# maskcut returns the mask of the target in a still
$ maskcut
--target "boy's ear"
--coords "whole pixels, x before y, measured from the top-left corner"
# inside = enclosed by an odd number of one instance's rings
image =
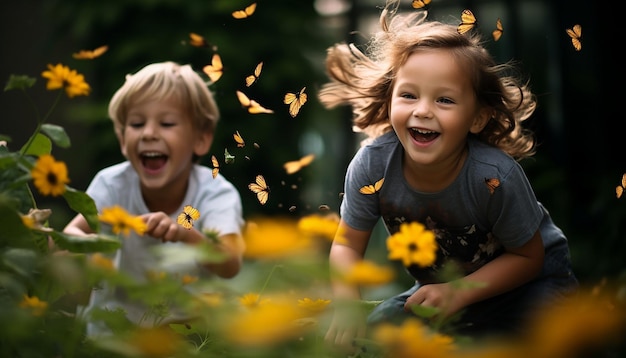
[[[124,143],[125,140],[124,137],[122,130],[118,128],[115,128],[115,133],[118,140],[118,142],[120,146],[120,150],[124,157],[128,156],[127,155]]]
[[[195,141],[194,146],[194,153],[198,156],[203,156],[208,153],[212,144],[213,138],[213,133],[205,132],[201,132],[198,136]]]
[[[475,117],[471,127],[470,128],[470,132],[474,134],[478,134],[482,131],[489,121],[495,114],[493,109],[489,108],[484,108],[479,111],[479,114]]]

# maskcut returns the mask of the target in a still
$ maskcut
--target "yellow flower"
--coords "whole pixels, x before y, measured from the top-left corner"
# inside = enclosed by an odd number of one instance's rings
[[[250,308],[258,306],[261,304],[266,303],[270,300],[266,299],[261,300],[260,295],[256,293],[248,293],[246,294],[245,294],[239,298],[240,303],[244,306]]]
[[[384,267],[370,261],[364,260],[355,264],[352,268],[343,278],[345,282],[350,284],[374,286],[375,285],[381,285],[390,282],[394,277],[394,271],[389,267]]]
[[[30,309],[34,316],[42,316],[47,309],[48,303],[44,301],[40,301],[38,297],[34,296],[30,297],[25,294],[23,299],[20,303],[19,306],[23,308]]]
[[[431,332],[420,322],[416,319],[407,319],[399,327],[390,323],[384,323],[376,327],[373,334],[374,340],[382,346],[385,351],[385,357],[397,357],[402,358],[406,357],[435,358],[440,358],[453,357],[453,353],[456,348],[451,337]]]
[[[39,157],[32,170],[31,173],[35,187],[39,190],[41,194],[46,195],[58,196],[63,194],[66,189],[66,185],[69,181],[67,168],[65,163],[60,161],[56,161],[52,155],[44,154]]]
[[[132,229],[134,231],[139,235],[143,235],[146,229],[146,224],[140,216],[133,216],[120,206],[116,205],[108,208],[103,208],[102,212],[99,216],[99,220],[105,223],[112,225],[112,231],[116,234],[122,233],[127,237]]]
[[[295,305],[283,302],[279,303],[271,302],[258,306],[252,310],[243,310],[237,313],[224,323],[224,327],[227,339],[236,344],[247,346],[271,346],[279,342],[298,337],[310,326],[300,324],[298,320],[301,318],[300,312]]]
[[[43,77],[48,79],[46,87],[49,90],[54,90],[64,88],[68,97],[71,98],[82,95],[88,95],[90,91],[90,86],[86,83],[82,74],[78,74],[76,70],[70,70],[69,67],[58,64],[55,66],[48,64],[48,70],[41,73]]]
[[[223,294],[219,293],[201,293],[201,294],[197,296],[199,301],[203,304],[209,307],[217,307],[222,304],[223,300]]]
[[[427,230],[421,223],[415,222],[410,223],[403,223],[400,227],[400,231],[391,236],[387,240],[387,248],[389,251],[388,258],[392,260],[401,259],[405,267],[413,264],[417,264],[421,267],[426,267],[432,265],[436,259],[436,251],[438,247],[435,238],[434,232]]]
[[[185,274],[184,276],[183,274],[182,280],[181,278],[183,285],[185,285],[190,284],[195,282],[198,281],[198,277],[193,275]]]
[[[153,358],[162,357],[173,357],[177,351],[183,348],[184,341],[180,335],[167,327],[157,327],[155,328],[139,328],[131,334],[128,343],[140,352],[142,357],[149,357]]]
[[[274,219],[276,220],[263,220],[259,222],[250,222],[246,229],[244,236],[246,247],[245,256],[249,258],[259,258],[272,259],[288,257],[293,257],[293,255],[305,253],[312,253],[312,242],[311,237],[300,235],[294,222],[289,220]]]
[[[92,266],[109,271],[114,271],[115,269],[113,261],[109,258],[104,256],[102,253],[97,252],[90,256],[90,257],[89,261]]]
[[[305,298],[298,300],[298,306],[302,309],[309,315],[316,315],[324,311],[331,302],[331,300],[317,298],[319,299],[314,300],[309,298]]]
[[[339,223],[339,217],[335,215],[322,216],[313,214],[301,218],[298,222],[298,229],[303,233],[312,236],[317,236],[328,239],[330,242],[334,239]]]

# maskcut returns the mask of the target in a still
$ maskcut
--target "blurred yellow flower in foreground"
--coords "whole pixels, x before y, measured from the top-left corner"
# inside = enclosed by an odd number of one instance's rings
[[[114,271],[115,269],[113,261],[109,258],[104,256],[102,253],[98,252],[93,254],[92,254],[89,259],[90,264],[94,267],[95,267],[109,271]]]
[[[227,339],[233,343],[248,346],[263,346],[268,347],[286,340],[296,338],[303,334],[307,327],[312,327],[300,324],[298,320],[301,316],[300,310],[293,304],[282,302],[275,302],[271,301],[258,306],[254,309],[250,310],[243,310],[237,313],[224,323],[225,334]]]
[[[90,86],[86,83],[83,75],[76,72],[76,70],[70,70],[69,67],[60,64],[54,65],[48,64],[48,70],[41,73],[43,77],[48,79],[46,87],[49,90],[54,90],[64,88],[68,97],[71,98],[82,95],[88,95],[90,91]]]
[[[390,323],[385,323],[376,327],[373,333],[374,340],[383,348],[385,357],[404,358],[416,357],[425,358],[441,358],[452,357],[456,348],[451,337],[432,332],[417,319],[407,319],[401,325],[397,326]]]
[[[31,172],[34,184],[41,194],[46,195],[58,196],[63,194],[66,189],[66,184],[69,183],[68,172],[65,162],[56,161],[52,155],[44,154],[39,157]]]
[[[144,357],[158,358],[159,357],[172,357],[176,352],[182,348],[184,343],[183,338],[172,330],[166,327],[157,327],[155,328],[139,328],[131,334],[128,343],[133,347],[140,352],[139,356]]]
[[[244,306],[250,308],[255,307],[261,304],[268,302],[269,300],[265,299],[261,300],[260,295],[261,294],[253,293],[248,293],[241,296],[239,298],[239,302]]]
[[[387,248],[389,252],[388,257],[391,260],[402,260],[404,266],[409,266],[413,264],[417,264],[421,267],[426,267],[432,265],[436,259],[436,251],[438,247],[435,238],[434,232],[426,229],[421,223],[415,222],[409,223],[401,223],[399,231],[387,239]]]
[[[298,299],[298,306],[308,315],[316,315],[322,313],[327,307],[331,302],[331,300],[325,299],[319,299],[313,300],[307,297],[308,298]]]
[[[343,276],[343,280],[347,283],[358,285],[367,286],[382,285],[390,282],[395,276],[392,268],[379,265],[371,261],[363,260],[354,265],[349,272],[348,272]]]
[[[139,235],[143,235],[146,229],[146,225],[142,218],[138,216],[131,216],[126,210],[119,206],[116,205],[108,208],[103,208],[102,212],[99,216],[99,220],[105,223],[112,225],[112,231],[116,234],[122,233],[127,237],[132,229],[134,231]]]
[[[313,214],[314,215],[303,216],[298,222],[298,229],[303,233],[311,236],[324,238],[330,241],[334,239],[339,223],[339,217],[336,215],[328,215],[324,216]]]
[[[299,254],[306,253],[310,253],[313,247],[312,243],[312,239],[308,236],[300,234],[294,221],[286,219],[264,219],[262,220],[249,222],[244,233],[244,237],[246,245],[245,256],[249,258],[268,259],[275,259],[289,257]]]
[[[20,303],[19,306],[26,309],[30,309],[34,316],[42,316],[48,308],[48,303],[44,301],[40,301],[38,297],[34,296],[30,297],[25,294],[23,299]]]

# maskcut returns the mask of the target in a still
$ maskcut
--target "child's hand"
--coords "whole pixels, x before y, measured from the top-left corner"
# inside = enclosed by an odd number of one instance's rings
[[[420,305],[430,307],[434,307],[439,309],[443,318],[449,317],[462,309],[465,305],[460,294],[458,294],[458,290],[455,290],[450,283],[442,283],[438,284],[429,284],[421,286],[416,292],[407,299],[404,308],[406,312],[413,312],[410,306]]]
[[[142,215],[142,218],[146,224],[147,228],[144,233],[165,242],[175,242],[181,240],[182,230],[184,230],[180,225],[166,214],[162,212],[155,212]]]

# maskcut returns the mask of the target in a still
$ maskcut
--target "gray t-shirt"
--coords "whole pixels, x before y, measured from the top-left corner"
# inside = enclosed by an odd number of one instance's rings
[[[211,169],[200,165],[194,165],[190,175],[188,189],[179,209],[170,216],[175,220],[186,204],[199,210],[200,218],[193,223],[197,230],[210,229],[217,231],[219,235],[234,234],[241,234],[243,223],[241,197],[235,187],[220,174],[213,178]],[[193,261],[179,262],[171,260],[177,248],[187,245],[183,243],[164,243],[148,236],[139,236],[132,232],[130,236],[122,238],[122,247],[112,255],[116,269],[129,275],[139,282],[146,282],[152,274],[161,273],[182,276],[186,274],[201,277],[208,277],[212,274]],[[119,205],[132,215],[141,215],[150,212],[145,203],[141,194],[139,178],[130,163],[126,161],[104,169],[97,173],[85,192],[93,198],[99,213],[103,208]],[[115,291],[105,285],[93,290],[86,313],[93,307],[112,310],[119,307],[125,310],[129,319],[139,324],[146,312],[147,308],[128,299],[124,293],[119,290]],[[95,324],[88,327],[89,334],[95,334],[101,331]],[[110,232],[108,225],[102,225],[103,234]],[[158,246],[160,254],[156,255],[153,250]],[[172,255],[167,255],[168,250],[172,251]]]
[[[344,187],[344,195],[340,210],[341,218],[353,229],[370,231],[381,217],[389,234],[398,232],[401,223],[418,221],[434,232],[439,246],[437,262],[431,267],[422,269],[414,265],[406,269],[421,283],[438,281],[435,275],[448,259],[453,259],[466,274],[473,272],[502,253],[505,247],[515,248],[525,244],[539,228],[547,251],[552,250],[566,250],[565,256],[569,256],[566,239],[562,232],[552,221],[547,211],[537,200],[532,188],[519,163],[501,150],[469,137],[467,158],[458,176],[447,188],[435,193],[420,192],[412,188],[405,180],[402,168],[403,148],[395,133],[391,130],[358,150],[348,167]],[[358,192],[361,187],[372,184],[382,178],[384,182],[381,189],[373,195],[365,195]],[[487,183],[491,179],[499,179],[499,185],[491,192]]]

